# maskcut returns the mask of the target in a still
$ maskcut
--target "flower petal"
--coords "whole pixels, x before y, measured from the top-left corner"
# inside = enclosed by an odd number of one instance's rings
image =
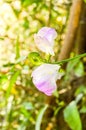
[[[35,42],[37,47],[38,47],[38,49],[44,52],[46,52],[46,54],[49,54],[54,55],[54,53],[52,45],[51,44],[53,43],[51,43],[46,39],[39,36],[35,34],[34,37]]]
[[[56,33],[55,29],[48,27],[44,27],[38,31],[38,34],[39,36],[47,38],[50,42],[56,38],[57,36],[57,31]]]
[[[37,83],[38,82],[33,80],[33,82],[36,86],[38,90],[46,94],[47,95],[52,95],[52,94],[56,89],[56,84],[54,79],[50,80],[51,79],[48,79],[44,81],[40,80],[42,81]]]
[[[56,90],[56,80],[60,78],[61,76],[61,75],[58,71],[60,67],[59,65],[45,64],[43,64],[41,65],[35,69],[32,73],[33,81],[34,84],[38,90],[43,92],[44,93],[49,96],[53,94],[52,93]]]
[[[54,39],[56,38],[57,34],[55,30],[55,29],[47,27],[43,27],[43,28],[39,30],[37,34],[34,35],[34,39],[37,46],[39,50],[40,50],[46,53],[47,54],[55,55],[54,54],[53,48],[54,44]]]

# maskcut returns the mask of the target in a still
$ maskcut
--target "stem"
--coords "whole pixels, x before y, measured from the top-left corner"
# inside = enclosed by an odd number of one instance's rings
[[[77,30],[79,26],[81,13],[82,12],[83,4],[83,0],[72,0],[73,2],[70,10],[70,14],[68,22],[67,31],[65,36],[64,43],[61,49],[61,51],[59,55],[59,60],[61,60],[65,59],[69,57],[70,53],[71,52],[73,47],[75,43],[75,40],[77,35],[75,34],[77,34]]]
[[[51,20],[51,16],[52,4],[52,0],[50,0],[49,3],[49,16],[47,24],[48,23],[47,25],[50,26]]]
[[[72,60],[79,59],[85,56],[86,56],[86,53],[82,54],[76,56],[72,58],[67,59],[60,61],[52,63],[54,64],[62,64]]]

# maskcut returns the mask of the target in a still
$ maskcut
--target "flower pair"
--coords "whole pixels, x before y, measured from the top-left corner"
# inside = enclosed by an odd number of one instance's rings
[[[55,91],[57,87],[56,83],[57,79],[60,79],[61,78],[61,74],[59,72],[60,67],[59,65],[51,64],[47,64],[45,63],[41,65],[35,69],[32,73],[33,82],[37,89],[42,92],[49,96],[51,96],[54,91]],[[39,30],[37,34],[34,35],[34,38],[36,45],[38,48],[39,49],[43,52],[45,52],[47,54],[54,55],[53,47],[54,45],[54,40],[57,36],[57,35],[56,31],[52,28],[47,27],[43,27],[43,28]]]

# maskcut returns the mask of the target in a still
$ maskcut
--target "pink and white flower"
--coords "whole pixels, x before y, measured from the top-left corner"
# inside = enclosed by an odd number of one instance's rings
[[[34,84],[38,90],[44,93],[49,96],[51,96],[54,91],[56,90],[57,86],[56,82],[58,78],[59,79],[60,79],[62,75],[61,76],[60,72],[58,72],[60,68],[60,66],[59,65],[51,64],[45,64],[47,63],[43,64],[36,68],[32,73],[32,78],[34,79],[32,79]]]
[[[36,45],[40,51],[41,50],[43,52],[45,52],[47,54],[54,55],[53,46],[54,48],[54,41],[57,36],[57,31],[56,33],[55,29],[48,27],[44,27],[40,29],[37,34],[34,35],[34,40],[36,44]]]

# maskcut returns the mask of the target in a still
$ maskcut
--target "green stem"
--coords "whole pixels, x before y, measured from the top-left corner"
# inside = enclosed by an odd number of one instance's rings
[[[85,56],[86,56],[86,53],[82,54],[76,56],[72,58],[67,59],[60,61],[52,63],[54,64],[62,64],[72,60],[79,59]]]

